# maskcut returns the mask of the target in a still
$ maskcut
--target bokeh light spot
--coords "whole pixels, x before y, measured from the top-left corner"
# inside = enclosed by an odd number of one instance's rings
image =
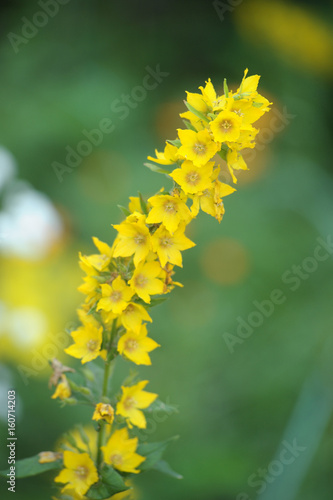
[[[238,241],[230,238],[219,238],[207,244],[203,251],[201,259],[201,266],[204,273],[209,279],[218,284],[227,285],[236,284],[244,280],[244,278],[248,275],[250,268],[250,261],[247,249]]]

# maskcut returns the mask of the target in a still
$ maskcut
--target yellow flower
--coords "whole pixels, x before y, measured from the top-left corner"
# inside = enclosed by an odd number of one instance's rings
[[[150,236],[149,231],[145,224],[145,216],[138,213],[132,215],[121,224],[112,226],[118,231],[119,234],[116,241],[114,252],[114,257],[128,257],[134,254],[134,265],[136,266],[146,258],[150,250]]]
[[[102,447],[105,462],[111,465],[120,471],[130,473],[137,473],[141,472],[136,468],[146,459],[135,452],[138,444],[138,438],[129,439],[127,427],[120,430],[116,430],[109,439],[106,445]]]
[[[71,390],[67,379],[65,375],[61,375],[61,382],[59,383],[58,384],[54,393],[51,397],[53,399],[58,398],[62,400],[65,399],[69,398],[71,395]]]
[[[79,292],[83,293],[87,296],[85,300],[85,302],[90,302],[97,295],[99,287],[100,284],[98,280],[92,276],[87,276],[83,278],[84,282],[83,284],[82,284],[77,288]]]
[[[92,420],[98,421],[99,420],[105,420],[108,424],[112,424],[112,423],[114,419],[114,410],[112,406],[110,404],[98,403],[95,408],[94,414],[93,415]]]
[[[135,212],[139,212],[137,213],[143,214],[141,205],[140,198],[138,197],[129,197],[130,201],[128,206],[128,210],[133,214]]]
[[[108,266],[110,262],[111,258],[107,255],[95,254],[88,256],[82,255],[81,251],[79,254],[79,260],[80,258],[79,264],[82,270],[89,276],[96,275],[96,271],[100,272],[105,270]]]
[[[146,222],[149,224],[159,223],[163,223],[166,228],[172,233],[176,230],[181,222],[188,223],[191,219],[191,212],[185,203],[178,197],[167,195],[157,195],[152,197],[147,200],[151,203],[152,208],[148,215]]]
[[[152,351],[159,346],[154,340],[147,336],[147,328],[145,324],[143,324],[138,334],[132,331],[128,331],[123,335],[119,339],[117,348],[119,353],[126,356],[131,361],[138,365],[151,365],[151,361],[148,353]]]
[[[155,261],[149,262],[139,265],[134,272],[132,277],[129,281],[129,283],[138,296],[147,303],[150,303],[150,295],[158,295],[163,293],[163,283],[157,278],[161,272],[161,268],[159,263]]]
[[[217,180],[214,183],[211,188],[206,190],[202,194],[194,196],[193,203],[191,209],[196,217],[199,208],[206,213],[216,218],[220,223],[224,214],[224,208],[222,198],[236,191],[234,188]]]
[[[237,93],[244,94],[249,94],[245,97],[252,97],[254,96],[252,95],[257,93],[257,88],[259,83],[260,77],[259,75],[253,75],[249,77],[247,77],[248,72],[248,68],[246,68],[244,72],[244,75],[240,86],[237,90]]]
[[[268,105],[270,104],[268,100],[260,95],[254,100],[244,99],[237,99],[229,98],[227,104],[227,110],[236,113],[242,120],[242,125],[249,125],[253,123],[259,119],[265,112],[269,111]],[[256,106],[252,105],[255,101]]]
[[[107,284],[101,285],[102,297],[99,301],[97,306],[97,310],[103,310],[107,312],[111,311],[116,314],[120,314],[127,306],[132,297],[134,292],[127,286],[125,281],[119,276],[112,281],[111,285]]]
[[[191,160],[196,166],[201,166],[207,163],[216,153],[220,149],[220,145],[213,141],[209,132],[207,129],[197,132],[190,130],[183,130],[179,129],[178,134],[182,145],[179,149],[179,155],[188,160]]]
[[[205,101],[202,92],[201,94],[197,93],[191,93],[186,91],[187,97],[187,102],[196,110],[204,114],[208,111],[208,107],[206,102]]]
[[[187,103],[191,105],[195,110],[205,115],[208,111],[208,106],[204,99],[202,94],[186,92],[187,96]],[[190,111],[185,112],[180,114],[180,117],[188,120],[191,124],[197,131],[205,129],[204,122],[197,115]]]
[[[100,254],[108,257],[112,257],[113,249],[109,245],[104,242],[103,242],[96,237],[92,237],[93,241],[97,249],[99,250]]]
[[[206,83],[205,87],[200,86],[199,89],[200,89],[202,93],[203,99],[209,108],[213,108],[214,105],[217,99],[216,92],[210,78],[209,78],[207,82],[204,83]]]
[[[79,264],[81,268],[88,276],[92,276],[96,275],[96,271],[100,272],[106,269],[110,262],[112,255],[113,249],[108,245],[97,238],[93,236],[93,241],[95,245],[100,252],[100,254],[95,254],[88,256],[82,255],[80,251],[79,256]]]
[[[178,148],[172,144],[166,143],[166,145],[163,153],[158,152],[155,148],[155,153],[157,158],[154,158],[148,155],[148,159],[155,162],[156,163],[164,165],[170,165],[176,163],[178,158]]]
[[[63,451],[64,448],[77,453],[78,448],[82,452],[87,452],[92,457],[97,457],[97,449],[96,430],[93,425],[83,426],[84,433],[85,437],[83,441],[82,436],[78,428],[72,429],[58,440],[56,447],[57,450]],[[107,424],[105,426],[109,432],[111,427]],[[70,437],[68,441],[68,436]]]
[[[190,161],[186,160],[182,164],[181,168],[175,169],[170,175],[181,187],[184,192],[188,194],[194,194],[203,191],[209,187],[211,183],[211,178],[213,171],[214,162],[208,162],[207,164],[200,167],[196,166]]]
[[[229,150],[227,154],[227,165],[231,175],[234,183],[237,183],[237,179],[234,174],[233,170],[246,170],[248,169],[246,164],[241,154],[236,151],[230,150]]]
[[[101,353],[102,336],[103,328],[102,326],[95,326],[94,321],[93,319],[91,323],[87,323],[76,330],[71,332],[71,335],[75,343],[63,350],[68,354],[76,358],[81,359],[81,363],[83,364],[92,360],[98,357]]]
[[[149,407],[157,397],[159,395],[149,392],[143,391],[144,387],[148,384],[148,381],[142,381],[137,384],[130,387],[126,387],[122,386],[122,396],[120,400],[117,404],[116,414],[125,417],[130,429],[134,425],[140,428],[146,428],[146,420],[143,412],[139,410]]]
[[[140,304],[135,303],[131,301],[126,308],[121,314],[117,320],[124,326],[126,330],[131,330],[135,332],[135,333],[139,333],[141,326],[143,321],[147,321],[152,322],[152,320],[145,308]]]
[[[162,267],[164,267],[168,262],[176,265],[182,267],[182,260],[181,251],[188,249],[196,245],[184,235],[184,227],[181,227],[172,235],[162,224],[155,232],[152,237],[153,250],[157,253]]]
[[[64,453],[64,463],[65,467],[55,479],[55,482],[67,483],[61,492],[63,492],[69,489],[74,489],[74,491],[80,495],[84,495],[88,490],[90,486],[98,481],[98,474],[95,466],[89,455],[86,453],[77,453],[65,450]]]
[[[215,119],[210,123],[210,127],[213,133],[215,140],[221,142],[233,142],[237,140],[240,134],[240,132],[242,121],[241,117],[235,113],[230,111],[221,111]]]

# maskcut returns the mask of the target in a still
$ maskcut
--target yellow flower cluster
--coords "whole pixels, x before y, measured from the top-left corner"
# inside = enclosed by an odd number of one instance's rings
[[[259,76],[247,77],[247,69],[240,86],[235,92],[229,90],[225,81],[223,95],[217,95],[210,80],[196,93],[187,93],[187,111],[181,114],[187,128],[178,130],[178,139],[167,142],[163,153],[156,151],[156,158],[148,157],[155,165],[147,164],[151,169],[166,175],[174,184],[169,191],[162,189],[146,201],[140,196],[130,198],[128,209],[123,209],[126,219],[113,227],[118,232],[111,247],[97,238],[92,238],[98,252],[88,256],[80,254],[80,266],[86,275],[79,289],[85,296],[85,301],[77,313],[82,325],[70,333],[74,343],[65,349],[66,353],[80,360],[84,364],[100,357],[105,363],[104,387],[92,417],[102,427],[113,425],[115,414],[123,427],[111,431],[107,440],[100,430],[96,464],[87,453],[64,452],[64,468],[55,480],[66,484],[62,491],[73,490],[82,497],[97,480],[103,453],[104,463],[123,473],[137,473],[145,458],[137,453],[138,437],[130,438],[129,431],[135,426],[144,430],[147,424],[143,411],[155,401],[157,394],[144,391],[147,380],[131,385],[123,385],[117,399],[108,394],[109,367],[112,361],[119,355],[138,365],[151,365],[149,353],[159,346],[147,333],[147,323],[152,321],[148,310],[160,300],[156,297],[169,293],[175,285],[183,286],[172,279],[175,266],[182,266],[182,252],[196,245],[185,234],[186,227],[197,215],[200,209],[221,221],[224,214],[223,198],[236,190],[218,179],[221,168],[215,157],[225,161],[234,182],[238,182],[234,171],[247,169],[241,151],[245,148],[254,148],[257,131],[253,125],[269,108],[269,102],[257,92]],[[60,373],[60,382],[53,396],[65,400],[72,394],[65,375]]]

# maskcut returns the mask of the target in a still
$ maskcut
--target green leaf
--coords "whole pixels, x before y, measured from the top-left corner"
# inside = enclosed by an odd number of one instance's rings
[[[185,104],[189,111],[196,115],[198,118],[206,122],[210,122],[209,121],[205,115],[199,111],[197,110],[191,105],[186,101],[184,101]]]
[[[86,494],[86,497],[93,500],[102,500],[107,499],[114,494],[119,493],[125,491],[129,489],[125,484],[122,477],[111,467],[105,464],[101,470],[101,480],[97,483],[91,486],[91,487]]]
[[[139,192],[138,191],[140,202],[141,208],[144,214],[148,214],[148,210],[147,205],[141,193]]]
[[[197,132],[197,131],[193,125],[188,121],[186,120],[182,120],[184,124],[187,128],[187,129],[191,130],[195,132]]]
[[[158,298],[153,298],[149,304],[144,303],[145,306],[150,308],[161,304],[162,303],[167,300],[167,297],[162,297]]]
[[[166,141],[177,147],[180,147],[181,145],[181,141],[178,139],[174,139],[176,140],[168,140]]]
[[[53,462],[43,463],[39,463],[39,455],[35,456],[16,461],[15,466],[15,474],[16,478],[21,478],[33,476],[43,473],[50,470],[61,469],[63,465],[62,459],[57,460]],[[0,471],[0,476],[6,477],[10,470],[6,470],[4,471]]]
[[[227,98],[229,97],[229,91],[226,78],[224,78],[224,93]]]
[[[178,406],[167,403],[165,403],[158,399],[156,399],[149,407],[146,411],[147,413],[151,413],[155,411],[162,412],[166,413],[167,415],[171,415],[175,413],[178,413]]]
[[[221,158],[226,161],[227,157],[227,154],[229,149],[227,145],[225,144],[223,144],[221,149],[218,153]]]
[[[142,471],[151,469],[158,461],[160,461],[164,452],[170,443],[171,442],[177,440],[179,436],[175,436],[165,441],[161,442],[149,443],[139,444],[137,451],[138,454],[146,457],[146,460],[139,466]]]
[[[169,175],[171,173],[167,170],[162,168],[157,165],[149,163],[145,163],[144,166],[145,166],[151,170],[151,171],[163,174],[165,174]]]
[[[235,100],[239,100],[245,98],[243,97],[247,97],[251,95],[251,92],[243,92],[245,93],[240,92],[240,93],[233,95],[233,99]]]
[[[152,469],[157,470],[165,474],[177,479],[183,479],[183,476],[175,472],[166,461],[162,460],[159,460],[152,468]]]
[[[117,206],[122,212],[126,217],[130,215],[131,213],[127,208],[123,206],[118,204]]]

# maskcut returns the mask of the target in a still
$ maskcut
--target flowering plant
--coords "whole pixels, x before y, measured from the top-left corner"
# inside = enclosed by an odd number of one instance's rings
[[[225,80],[223,94],[218,96],[210,80],[196,93],[187,92],[186,111],[181,113],[186,129],[178,129],[178,138],[167,141],[163,152],[156,151],[156,157],[148,157],[151,163],[145,164],[153,171],[167,176],[173,182],[170,190],[163,189],[146,200],[141,196],[131,197],[128,208],[121,207],[126,219],[113,227],[118,232],[112,246],[94,237],[93,241],[99,253],[80,255],[80,266],[85,275],[79,289],[86,297],[78,312],[80,326],[70,332],[73,343],[64,350],[69,355],[80,360],[84,367],[80,373],[54,359],[51,363],[53,372],[50,382],[55,388],[52,398],[58,398],[64,404],[87,404],[91,406],[91,417],[95,426],[92,431],[81,427],[67,435],[56,452],[42,452],[38,456],[20,461],[17,465],[17,477],[23,477],[54,469],[59,469],[54,481],[62,487],[57,499],[118,499],[128,497],[129,481],[137,474],[152,468],[180,478],[161,457],[170,440],[158,443],[141,442],[139,430],[147,427],[146,413],[157,407],[158,411],[173,412],[174,408],[161,402],[156,394],[146,390],[149,380],[139,380],[137,373],[130,373],[119,390],[113,390],[111,380],[116,361],[120,356],[136,365],[151,365],[150,353],[160,346],[148,335],[147,324],[152,322],[151,308],[160,303],[173,288],[182,284],[173,280],[175,266],[182,266],[182,252],[196,245],[185,234],[185,229],[201,210],[221,221],[225,212],[223,199],[235,191],[234,187],[219,180],[221,169],[226,164],[233,182],[237,182],[236,171],[248,169],[241,153],[244,148],[254,148],[257,130],[253,125],[269,108],[270,102],[257,92],[259,75],[247,77],[247,69],[237,91],[229,90]]]

